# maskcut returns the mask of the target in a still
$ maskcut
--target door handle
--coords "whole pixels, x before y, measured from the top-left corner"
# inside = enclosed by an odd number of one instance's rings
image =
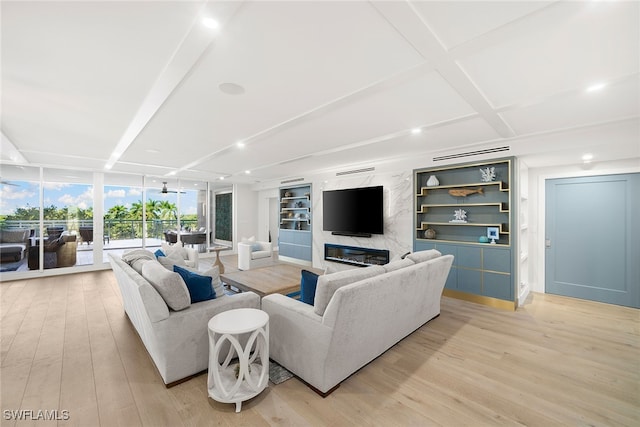
[[[546,248],[550,248],[551,246],[551,240],[547,238],[545,241],[545,246]]]

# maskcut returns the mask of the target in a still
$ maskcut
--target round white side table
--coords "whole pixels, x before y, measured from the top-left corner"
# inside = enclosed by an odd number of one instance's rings
[[[209,356],[208,393],[210,397],[219,402],[236,404],[236,412],[240,412],[242,402],[252,398],[264,390],[268,383],[269,361],[269,317],[267,313],[258,309],[242,308],[227,311],[216,315],[208,322],[209,338]],[[220,354],[228,345],[228,350],[223,362],[220,362]],[[249,334],[243,349],[239,340],[242,336],[242,341]]]

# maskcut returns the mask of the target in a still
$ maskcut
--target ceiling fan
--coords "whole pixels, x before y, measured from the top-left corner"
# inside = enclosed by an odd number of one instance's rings
[[[173,194],[177,193],[184,194],[187,192],[182,191],[168,190],[167,186],[167,182],[163,182],[163,186],[160,192],[162,194],[167,194],[171,193]]]
[[[20,185],[16,184],[15,184],[11,182],[7,181],[4,180],[0,178],[0,185],[3,185],[16,186],[16,187]]]

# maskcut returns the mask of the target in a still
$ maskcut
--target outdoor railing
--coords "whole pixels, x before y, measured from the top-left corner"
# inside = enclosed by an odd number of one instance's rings
[[[143,220],[120,219],[104,219],[104,234],[113,240],[142,239]],[[154,220],[146,220],[147,232],[147,238],[153,238],[164,239],[164,232],[170,230],[176,230],[178,223],[174,220]],[[61,227],[66,230],[79,234],[80,227],[93,227],[93,220],[44,220],[43,224],[46,236],[46,227]],[[2,223],[2,228],[26,228],[35,230],[35,237],[39,236],[39,220],[7,220]],[[185,228],[196,229],[198,228],[197,220],[181,220],[181,227]]]

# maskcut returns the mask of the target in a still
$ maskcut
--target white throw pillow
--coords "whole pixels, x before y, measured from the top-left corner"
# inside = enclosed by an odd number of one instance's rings
[[[179,274],[168,270],[156,261],[148,261],[142,265],[142,275],[158,292],[162,297],[169,308],[178,311],[189,307],[191,303],[191,298],[186,285]]]
[[[184,260],[188,258],[188,254],[186,248],[182,247],[183,246],[175,245],[172,246],[164,244],[162,246],[162,250],[167,256],[174,255],[177,257],[179,257]]]
[[[430,249],[432,250],[427,250],[416,252],[409,254],[406,258],[410,259],[415,263],[425,262],[438,257],[442,255],[440,252],[434,249]]]
[[[161,256],[157,257],[157,259],[163,267],[164,267],[168,270],[173,272],[173,265],[177,265],[181,267],[185,267],[187,266],[186,262],[179,254],[174,252],[165,256]]]
[[[393,271],[416,264],[411,260],[412,259],[406,258],[390,262],[390,263],[383,265],[384,268],[386,273]]]

